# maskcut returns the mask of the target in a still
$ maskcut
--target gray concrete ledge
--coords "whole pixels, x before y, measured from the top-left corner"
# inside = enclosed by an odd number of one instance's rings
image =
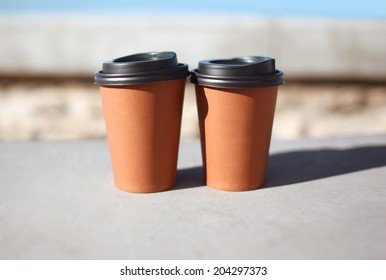
[[[245,16],[231,17],[214,17],[194,15],[156,17],[152,16],[104,17],[73,17],[47,16],[35,17],[2,15],[0,22],[0,34],[4,39],[0,47],[1,60],[0,74],[13,75],[91,75],[100,68],[103,61],[132,53],[156,50],[173,50],[177,52],[180,60],[189,64],[194,69],[200,59],[230,57],[245,55],[268,55],[277,59],[277,68],[284,70],[287,78],[365,79],[376,80],[383,80],[386,75],[386,65],[384,61],[386,54],[386,25],[384,20],[349,20],[296,18],[269,18]]]
[[[270,162],[266,187],[256,191],[237,193],[219,191],[203,186],[199,140],[185,140],[181,141],[177,187],[169,191],[147,195],[124,193],[113,188],[107,143],[103,141],[29,142],[0,142],[0,259],[386,259],[386,135],[379,136],[287,141],[276,141],[272,142]]]

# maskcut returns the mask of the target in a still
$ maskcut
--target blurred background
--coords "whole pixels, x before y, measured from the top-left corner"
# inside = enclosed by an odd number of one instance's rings
[[[191,70],[195,68],[199,60],[211,58],[223,58],[250,55],[266,55],[276,58],[277,68],[285,72],[286,84],[280,88],[273,132],[273,139],[291,139],[305,137],[323,137],[349,135],[386,133],[386,0],[318,0],[314,1],[298,0],[255,1],[249,0],[145,1],[101,0],[74,1],[24,0],[0,0],[0,140],[37,140],[103,138],[105,134],[103,115],[98,88],[93,85],[94,72],[100,69],[104,61],[134,53],[152,51],[176,51],[179,61],[189,64]],[[198,137],[198,130],[194,91],[192,86],[187,82],[182,129],[182,137]]]

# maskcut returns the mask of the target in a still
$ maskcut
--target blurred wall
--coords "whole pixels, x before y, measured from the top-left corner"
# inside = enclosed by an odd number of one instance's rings
[[[244,55],[268,55],[276,58],[278,68],[284,70],[287,78],[314,79],[358,79],[383,80],[386,76],[386,21],[378,20],[346,20],[330,19],[241,17],[177,16],[129,16],[125,18],[101,17],[79,17],[47,16],[40,17],[16,16],[1,16],[0,21],[0,35],[4,39],[0,47],[0,74],[19,75],[29,74],[38,75],[90,75],[101,67],[103,61],[133,53],[157,50],[172,50],[177,52],[179,59],[194,68],[201,59],[221,57],[230,57]]]
[[[137,52],[171,50],[177,52],[180,61],[188,63],[193,70],[200,59],[219,58],[247,55],[267,55],[276,58],[277,68],[285,72],[286,85],[280,88],[273,132],[273,138],[321,137],[354,134],[371,134],[386,133],[386,20],[353,20],[343,19],[266,17],[250,16],[198,16],[191,15],[177,16],[163,15],[114,17],[94,16],[45,15],[0,15],[0,35],[2,39],[0,46],[0,140],[105,138],[103,114],[97,87],[93,85],[94,72],[100,69],[103,61]],[[188,81],[186,90],[182,124],[182,137],[195,137],[199,135],[194,89]]]

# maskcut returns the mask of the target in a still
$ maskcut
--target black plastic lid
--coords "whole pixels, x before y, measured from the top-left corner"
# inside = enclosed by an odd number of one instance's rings
[[[126,56],[109,61],[103,63],[103,70],[95,73],[95,84],[105,86],[121,86],[146,83],[173,80],[183,78],[189,76],[188,64],[178,63],[177,57],[174,52],[151,52],[147,53],[143,53]]]
[[[248,56],[244,57],[241,57],[229,59],[209,60],[200,61],[198,69],[192,70],[191,82],[199,85],[211,87],[224,88],[243,88],[264,87],[280,85],[284,83],[283,72],[275,69],[275,61],[273,58],[260,56]]]

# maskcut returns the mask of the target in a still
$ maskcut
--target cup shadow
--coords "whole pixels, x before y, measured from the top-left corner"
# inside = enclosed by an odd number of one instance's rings
[[[182,169],[177,170],[177,174],[176,185],[173,189],[176,190],[189,188],[205,186],[204,173],[203,166],[196,166],[194,167]]]
[[[386,146],[362,147],[342,150],[340,149],[332,149],[312,150],[288,152],[270,155],[268,166],[266,181],[264,188],[281,186],[310,181],[349,173],[372,168],[386,166]]]
[[[266,182],[262,188],[267,188],[283,186],[325,178],[349,173],[379,167],[386,166],[386,146],[375,146],[371,147],[363,147],[348,149],[328,149],[314,150],[294,151],[275,154],[270,155],[267,172]],[[203,166],[190,167],[192,168],[180,169],[177,172],[177,182],[175,190],[204,186]]]

